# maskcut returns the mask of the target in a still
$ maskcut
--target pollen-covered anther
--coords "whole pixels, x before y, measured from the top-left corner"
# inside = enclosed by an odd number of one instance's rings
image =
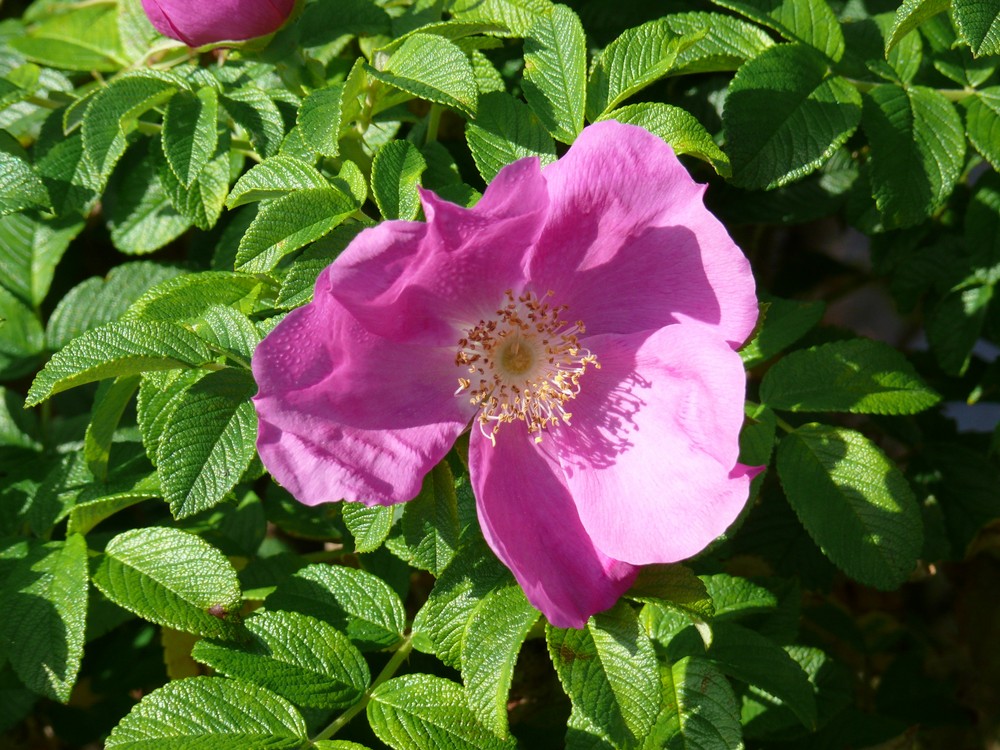
[[[467,392],[472,404],[480,410],[477,419],[481,432],[492,441],[501,424],[523,419],[539,443],[543,429],[562,423],[569,425],[572,415],[564,406],[580,392],[580,381],[588,365],[600,368],[595,355],[579,344],[578,337],[586,331],[582,322],[567,323],[560,317],[566,308],[538,299],[531,291],[515,295],[513,290],[506,290],[504,303],[490,320],[482,320],[467,330],[459,342],[455,362],[469,374],[458,378],[459,384],[456,395]]]

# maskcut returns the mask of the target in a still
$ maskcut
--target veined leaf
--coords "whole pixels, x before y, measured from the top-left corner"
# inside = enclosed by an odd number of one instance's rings
[[[115,72],[125,64],[124,55],[120,47],[115,6],[104,3],[80,6],[61,13],[49,13],[37,24],[29,27],[27,35],[11,38],[8,43],[12,47],[30,59],[50,67],[82,71]]]
[[[369,74],[382,82],[396,87],[414,96],[451,107],[468,116],[475,116],[478,93],[472,69],[468,59],[459,47],[441,36],[417,33],[407,39],[387,60],[383,69],[367,68]]]
[[[149,289],[128,308],[122,317],[127,320],[169,321],[173,322],[188,321],[198,317],[209,308],[215,305],[227,305],[236,306],[248,312],[260,289],[261,281],[250,275],[221,271],[204,271],[197,273],[182,274],[163,281]]]
[[[372,551],[382,546],[390,532],[394,515],[394,506],[387,506],[377,505],[369,506],[359,502],[344,502],[342,506],[342,515],[344,522],[354,539],[355,551],[363,553]]]
[[[508,586],[489,593],[470,619],[462,644],[461,669],[469,706],[480,722],[502,738],[508,736],[507,707],[510,688],[517,656],[528,633],[540,617],[540,613],[530,604],[519,586]]]
[[[863,127],[868,137],[871,150],[871,178],[874,197],[886,228],[902,228],[923,222],[951,193],[961,173],[965,151],[965,136],[961,121],[953,105],[938,92],[921,86],[900,87],[882,84],[864,95]]]
[[[256,415],[250,398],[257,388],[249,372],[233,369],[223,369],[207,375],[182,393],[163,427],[156,463],[165,497],[175,518],[184,518],[217,505],[236,484],[249,466],[255,454]]]
[[[863,339],[852,339],[794,352],[783,358],[768,371],[761,385],[761,400],[772,408],[796,411],[844,411],[854,413],[897,414],[911,414],[928,409],[940,400],[940,396],[927,386],[904,356],[896,349],[880,342]]]
[[[593,616],[583,630],[546,627],[549,652],[563,686],[575,708],[614,742],[616,746],[633,746],[644,739],[652,728],[660,708],[660,676],[651,641],[641,628],[633,611],[628,605],[620,603],[611,609]]]
[[[777,32],[788,40],[805,44],[818,50],[835,62],[840,60],[845,48],[844,38],[838,22],[826,0],[712,0],[719,5],[734,11]]]
[[[247,132],[251,142],[262,157],[267,158],[277,154],[285,134],[284,123],[280,112],[272,99],[261,89],[251,85],[236,90],[226,91],[219,100],[225,110],[235,122]]]
[[[752,339],[739,351],[745,366],[749,368],[765,362],[780,353],[818,324],[825,310],[825,304],[820,301],[804,302],[762,296],[761,308],[762,324]]]
[[[0,131],[0,216],[31,208],[47,208],[52,204],[45,185],[29,162],[27,156],[16,142],[3,131]],[[10,140],[15,147],[5,148]]]
[[[108,471],[108,463],[113,437],[125,408],[131,400],[139,385],[139,375],[118,378],[102,384],[98,391],[85,436],[83,454],[89,470],[98,482],[106,482]]]
[[[733,182],[739,186],[757,189],[771,189],[800,178],[821,166],[856,129],[861,117],[861,99],[856,89],[844,79],[829,74],[827,61],[813,50],[801,44],[782,44],[769,48],[743,66],[732,81],[723,114],[723,123],[733,171]]]
[[[688,568],[682,565],[653,565],[643,567],[633,585],[625,594],[627,598],[642,602],[651,601],[664,604],[700,619],[711,619],[715,613],[714,603],[704,583]]]
[[[415,567],[427,570],[438,577],[456,555],[461,530],[457,500],[455,480],[446,462],[441,462],[425,476],[421,490],[417,497],[405,504],[400,525],[402,534],[389,540],[388,545],[389,549]]]
[[[1000,7],[995,3],[976,0],[954,0],[951,4],[955,21],[962,38],[968,43],[976,56],[1000,54]]]
[[[647,741],[643,746],[643,750],[680,747],[690,750],[743,750],[739,705],[732,688],[724,674],[708,660],[695,657],[684,657],[670,667],[662,666],[661,671],[664,709]]]
[[[213,677],[196,677],[170,682],[145,696],[112,731],[106,743],[107,750],[264,750],[298,750],[308,742],[305,722],[296,709],[284,699],[263,688],[238,680]]]
[[[420,674],[409,674],[389,680],[374,689],[367,707],[368,718],[374,732],[381,740],[397,750],[471,750],[512,750],[518,746],[514,737],[502,741],[477,721],[467,705],[465,693],[461,686],[443,678]]]
[[[9,379],[28,374],[37,368],[38,360],[45,350],[44,334],[37,313],[0,285],[0,318],[3,322],[0,326],[0,379]]]
[[[358,208],[353,199],[334,187],[296,190],[262,207],[240,243],[236,260],[237,269],[247,273],[266,273],[272,270],[282,257],[325,235],[349,216]]]
[[[978,91],[969,101],[966,116],[966,131],[970,141],[995,170],[1000,170],[1000,87],[989,87]]]
[[[350,705],[359,699],[367,687],[370,679],[367,663],[347,637],[327,623],[299,613],[263,611],[256,613],[244,622],[252,638],[246,642],[227,642],[203,640],[195,645],[192,656],[197,660],[228,676],[239,678],[268,689],[298,705],[319,708],[342,708]]]
[[[402,637],[406,619],[403,605],[398,596],[382,579],[368,572],[343,566],[314,564],[300,570],[280,584],[275,592],[267,598],[266,605],[269,610],[281,610],[306,614],[326,622],[344,632],[357,647],[364,651],[385,649],[394,646]]]
[[[226,207],[230,209],[252,202],[283,196],[295,190],[329,188],[330,184],[316,168],[308,163],[288,155],[281,154],[269,158],[251,168],[236,182],[226,202]]]
[[[49,290],[56,267],[71,242],[83,228],[83,222],[71,217],[69,221],[45,221],[27,214],[18,214],[0,218],[0,283],[30,306],[36,307],[41,304]]]
[[[778,473],[789,501],[808,532],[832,562],[857,581],[882,589],[891,589],[900,585],[912,571],[920,551],[923,537],[920,512],[906,479],[881,450],[857,431],[808,423],[784,437],[779,445],[777,456]]]
[[[110,541],[93,576],[94,583],[111,601],[147,620],[182,631],[210,637],[228,637],[234,633],[234,625],[229,619],[241,606],[240,588],[235,570],[221,552],[195,535],[171,528],[149,527],[122,532]]]
[[[282,309],[291,309],[311,301],[316,280],[321,271],[335,259],[365,227],[361,222],[353,222],[335,227],[330,233],[311,245],[294,258],[286,273],[275,305]]]
[[[208,230],[214,227],[220,216],[228,194],[231,155],[229,148],[230,143],[228,132],[216,142],[216,149],[208,161],[193,178],[189,186],[184,185],[162,154],[151,153],[151,159],[157,164],[159,180],[171,203],[183,217],[200,229]]]
[[[162,136],[161,142],[164,154],[171,170],[183,187],[190,188],[199,174],[215,153],[218,139],[217,123],[218,117],[218,93],[213,87],[205,87],[195,93],[180,91],[170,99],[164,113]]]
[[[450,12],[455,19],[465,21],[479,21],[497,24],[507,29],[512,36],[525,36],[533,23],[540,17],[552,11],[553,3],[548,0],[455,0],[450,6]]]
[[[577,15],[566,6],[556,5],[551,13],[540,17],[530,28],[525,39],[523,87],[525,98],[548,132],[561,143],[572,143],[583,127],[586,96],[586,42],[583,28]]]
[[[492,92],[481,96],[476,119],[466,125],[466,138],[478,171],[486,182],[490,182],[504,166],[524,157],[537,156],[542,166],[555,161],[555,146],[551,137],[531,110],[519,100],[503,92]]]
[[[6,642],[15,646],[6,652],[17,675],[31,690],[63,703],[68,702],[83,656],[88,589],[87,546],[81,534],[70,534],[64,542],[50,542],[33,546],[23,558],[15,562],[5,584],[4,616],[0,621],[0,630]]]
[[[339,138],[341,122],[342,99],[345,88],[340,83],[312,91],[305,99],[299,109],[297,123],[308,146],[320,155],[331,158],[336,157],[339,152]]]
[[[426,162],[417,147],[405,140],[395,140],[384,144],[375,155],[372,166],[372,194],[384,219],[394,219],[415,220],[420,210],[420,202],[417,190],[420,183],[420,177],[426,168]]]
[[[82,131],[84,149],[88,159],[94,166],[102,182],[109,177],[114,167],[125,151],[127,134],[133,128],[138,117],[148,110],[167,101],[176,93],[180,84],[170,76],[143,72],[125,75],[116,79],[104,89],[99,91],[91,98],[84,117]]]
[[[659,19],[625,31],[606,47],[593,65],[587,85],[586,102],[587,119],[595,121],[629,97],[667,74],[673,66],[679,53],[692,45],[704,35],[702,31],[690,36],[680,36],[674,33],[666,19]]]
[[[679,53],[671,71],[671,75],[736,70],[744,63],[774,44],[770,36],[758,26],[728,15],[718,13],[690,12],[666,15],[663,20],[676,35],[697,39],[691,45]]]
[[[110,377],[118,377],[149,371],[202,366],[214,357],[199,338],[182,327],[168,323],[140,321],[128,321],[109,324],[89,331],[71,342],[52,357],[32,383],[25,405],[34,406],[55,394],[76,386]]]
[[[710,595],[714,608],[714,617],[720,620],[733,619],[752,614],[774,610],[778,605],[777,597],[769,590],[744,578],[719,573],[714,575],[700,577]]]
[[[917,28],[926,20],[948,9],[952,5],[951,0],[903,0],[895,15],[893,23],[885,43],[885,52],[887,56],[893,47],[907,34]]]
[[[157,476],[153,473],[110,482],[103,484],[92,484],[82,492],[70,511],[68,525],[69,533],[87,534],[100,522],[120,511],[146,499],[161,497],[161,492]]]

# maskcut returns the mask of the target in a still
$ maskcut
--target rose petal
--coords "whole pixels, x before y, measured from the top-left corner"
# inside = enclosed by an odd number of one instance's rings
[[[389,342],[364,330],[324,289],[329,268],[319,278],[314,302],[291,312],[257,348],[252,364],[259,391],[254,400],[259,418],[258,450],[270,473],[300,501],[309,504],[344,499],[369,503],[394,503],[408,500],[418,494],[423,476],[442,459],[471,418],[473,409],[467,400],[453,397],[457,379],[453,348],[441,349],[418,345]]]
[[[704,186],[695,183],[663,140],[638,127],[610,121],[587,126],[564,156],[543,170],[551,201],[547,223],[530,263],[530,278],[537,294],[554,289],[557,301],[569,306],[567,317],[583,320],[590,334],[639,332],[690,319],[712,325],[736,348],[751,334],[758,314],[750,265],[721,224],[703,205]]]
[[[747,502],[749,483],[757,471],[737,463],[739,431],[742,423],[745,376],[741,360],[713,328],[693,323],[665,327],[649,335],[587,337],[585,344],[597,357],[602,369],[585,373],[579,396],[568,404],[573,414],[572,424],[552,431],[552,450],[558,455],[583,525],[597,547],[609,556],[635,564],[674,562],[697,554],[729,526]]]
[[[614,560],[597,550],[582,525],[558,467],[537,450],[523,423],[504,424],[496,436],[495,447],[474,427],[470,442],[470,476],[477,504],[481,528],[488,544],[513,573],[530,601],[554,626],[581,628],[592,614],[611,607],[631,585],[637,572],[635,567]]]
[[[456,329],[463,329],[494,313],[506,289],[522,287],[524,260],[540,230],[548,202],[537,159],[523,159],[505,168],[498,174],[474,209],[466,209],[441,200],[429,192],[421,192],[427,223],[392,221],[362,232],[339,257],[330,274],[331,293],[370,331],[391,339],[454,346]]]
[[[294,9],[295,0],[212,0],[208,2],[196,3],[189,0],[142,0],[143,7],[151,23],[160,33],[183,42],[194,48],[215,42],[243,40],[265,35],[277,30]]]

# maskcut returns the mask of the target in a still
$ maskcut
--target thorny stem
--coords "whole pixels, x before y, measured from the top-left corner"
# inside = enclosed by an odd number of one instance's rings
[[[369,688],[358,702],[345,711],[311,740],[313,742],[328,739],[341,729],[355,716],[366,708],[372,693],[377,687],[391,678],[407,658],[412,650],[412,634],[406,637],[397,649],[381,672],[377,676]]]

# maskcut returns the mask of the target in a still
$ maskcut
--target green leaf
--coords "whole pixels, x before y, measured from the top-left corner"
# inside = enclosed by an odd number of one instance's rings
[[[94,583],[111,601],[149,621],[189,633],[211,637],[229,637],[235,630],[230,618],[238,612],[242,602],[236,571],[222,553],[195,535],[171,528],[150,527],[129,530],[114,537],[108,544],[93,577]]]
[[[344,634],[324,622],[299,613],[266,611],[256,613],[244,622],[251,636],[249,641],[232,643],[203,640],[197,643],[192,652],[193,658],[228,676],[242,679],[273,691],[297,705],[318,708],[344,708],[357,701],[368,686],[370,676],[366,661]]]
[[[269,158],[251,168],[236,182],[226,202],[226,207],[230,209],[249,203],[283,196],[293,191],[312,188],[317,189],[327,188],[331,185],[313,165],[291,156],[280,154]]]
[[[903,88],[891,85],[881,85],[864,95],[863,127],[868,137],[871,149],[870,164],[874,198],[886,228],[901,228],[921,223],[948,198],[961,173],[965,151],[965,136],[961,121],[954,107],[943,95],[929,88],[914,86]]]
[[[101,185],[93,167],[85,157],[82,136],[78,131],[70,135],[61,137],[42,153],[36,145],[35,160],[35,170],[44,183],[51,201],[53,213],[60,217],[76,214],[87,216],[98,197],[98,191]]]
[[[722,176],[729,176],[731,172],[729,158],[716,144],[709,133],[695,117],[682,108],[666,104],[653,102],[629,105],[613,110],[602,116],[601,120],[611,119],[622,123],[637,125],[660,137],[678,154],[690,154],[712,165],[716,172]]]
[[[87,534],[98,524],[116,513],[146,499],[161,497],[161,492],[157,475],[153,473],[99,484],[93,484],[84,489],[69,512],[68,533]]]
[[[28,214],[17,214],[0,218],[0,283],[31,307],[38,307],[47,295],[57,266],[71,242],[83,228],[83,222],[72,218],[68,221],[49,222]]]
[[[714,629],[714,639],[705,656],[719,669],[733,678],[762,689],[788,707],[805,727],[811,729],[815,728],[817,719],[817,709],[812,687],[805,671],[786,651],[766,637],[754,631],[732,623],[719,623]],[[688,645],[691,651],[700,652],[701,640],[692,634],[692,638],[679,638],[671,643],[670,652],[683,650]]]
[[[147,17],[140,0],[118,0],[117,24],[123,50],[129,61],[139,61],[146,57],[159,35]]]
[[[948,9],[951,5],[951,0],[904,0],[896,12],[892,26],[885,42],[885,52],[887,56],[890,51],[902,38],[922,24],[926,20]]]
[[[995,170],[1000,170],[1000,87],[989,87],[976,92],[967,105],[966,120],[966,132],[971,143]]]
[[[146,261],[139,261],[117,266],[111,269],[106,278],[92,277],[75,286],[59,303],[49,319],[46,336],[50,350],[57,350],[85,332],[102,324],[114,321],[145,291],[161,281],[181,273],[181,269]]]
[[[735,71],[744,63],[774,44],[767,32],[755,25],[731,16],[717,13],[690,12],[666,15],[663,19],[674,34],[684,37],[694,37],[696,41],[677,55],[671,75],[723,71]]]
[[[115,72],[125,64],[118,35],[116,6],[104,3],[71,7],[68,12],[50,13],[43,16],[41,22],[29,28],[27,35],[6,40],[9,45],[30,59],[50,67],[87,72]]]
[[[507,29],[511,35],[523,37],[538,18],[553,11],[553,4],[548,0],[456,0],[450,4],[450,12],[455,19],[466,21],[479,21],[497,24]]]
[[[255,454],[256,415],[250,398],[257,388],[250,374],[242,370],[225,369],[210,373],[186,390],[179,398],[164,426],[156,462],[165,497],[175,518],[184,518],[217,505],[236,484],[249,466]]]
[[[284,699],[263,688],[238,680],[210,677],[197,677],[170,682],[145,696],[112,731],[105,746],[107,750],[257,750],[298,750],[308,741],[306,724],[296,709]]]
[[[87,157],[94,166],[102,183],[109,177],[115,165],[125,152],[127,135],[134,127],[139,116],[150,109],[167,101],[177,92],[179,84],[171,78],[165,78],[161,75],[143,72],[127,74],[114,80],[105,88],[99,91],[91,98],[84,117],[82,129],[83,145]]]
[[[557,5],[550,14],[538,18],[528,31],[524,44],[524,75],[522,86],[526,100],[546,129],[555,139],[567,144],[572,143],[583,127],[586,96],[586,42],[583,28],[577,15],[566,6]]]
[[[38,439],[40,435],[37,414],[23,409],[23,397],[19,394],[0,386],[0,446],[8,448],[21,448],[27,450],[41,450],[42,446]]]
[[[29,163],[25,154],[12,153],[4,147],[8,136],[4,131],[0,131],[0,216],[31,208],[42,208],[49,207],[51,203],[45,184]]]
[[[384,742],[396,750],[498,750],[517,748],[517,741],[512,737],[503,741],[478,722],[468,707],[465,693],[461,686],[443,678],[420,674],[409,674],[389,680],[374,689],[367,707],[367,715],[373,731]]]
[[[373,159],[371,184],[373,196],[384,219],[394,219],[415,220],[420,210],[420,201],[417,189],[420,184],[420,178],[426,167],[426,161],[415,145],[403,140],[395,140],[382,145]]]
[[[664,708],[651,735],[643,746],[643,750],[655,750],[659,748],[693,750],[743,750],[739,706],[732,688],[725,676],[709,661],[696,657],[684,657],[669,667],[661,667]]]
[[[405,504],[401,522],[402,537],[390,540],[389,546],[392,551],[415,567],[426,570],[438,577],[454,558],[459,543],[460,527],[455,481],[447,463],[441,462],[427,474],[417,497]]]
[[[713,601],[704,583],[695,576],[691,569],[681,565],[652,565],[644,566],[630,589],[626,592],[625,596],[636,601],[661,603],[704,620],[711,619],[715,613]]]
[[[162,149],[171,170],[183,187],[190,188],[215,153],[218,140],[217,124],[218,114],[218,93],[214,88],[206,87],[195,93],[180,91],[171,98],[164,112],[162,136]]]
[[[287,270],[275,306],[284,309],[291,309],[307,303],[312,300],[314,287],[317,277],[350,243],[366,226],[361,223],[356,222],[337,226],[327,235],[311,245],[295,258]]]
[[[220,98],[220,102],[235,123],[246,131],[253,146],[262,157],[267,158],[277,154],[285,135],[285,126],[280,112],[272,99],[261,89],[255,86],[246,86],[240,89],[226,91]]]
[[[32,547],[26,556],[15,562],[4,587],[4,616],[0,621],[0,628],[4,641],[14,646],[8,652],[11,665],[24,684],[36,692],[63,703],[68,702],[79,671],[83,653],[88,594],[87,546],[81,534],[70,534],[64,542],[50,542]]]
[[[186,186],[179,180],[173,169],[161,155],[150,156],[158,168],[158,177],[171,203],[186,220],[201,229],[208,230],[214,227],[220,216],[228,194],[230,167],[229,135],[225,134],[217,143],[215,153],[199,172],[194,176],[190,185]]]
[[[342,222],[358,208],[353,199],[333,187],[296,190],[263,206],[251,224],[239,246],[236,261],[237,269],[247,273],[266,273],[272,270],[282,257],[325,235]]]
[[[213,355],[199,338],[182,327],[168,323],[140,321],[128,321],[109,324],[89,331],[71,342],[52,357],[32,383],[25,405],[34,406],[55,394],[76,386],[110,377],[120,377],[148,371],[201,366],[212,360]]]
[[[392,526],[394,515],[394,507],[378,505],[369,506],[358,502],[345,502],[342,506],[342,516],[348,530],[354,538],[355,552],[363,553],[372,551],[382,546],[389,534]]]
[[[280,584],[275,592],[266,598],[267,609],[302,613],[317,618],[344,632],[357,647],[364,651],[390,648],[401,640],[406,621],[403,605],[398,596],[383,580],[368,572],[343,566],[314,564],[300,570]]]
[[[9,379],[28,374],[36,369],[40,357],[45,347],[44,334],[36,312],[0,285],[0,345],[0,379]]]
[[[786,356],[768,370],[761,385],[760,399],[772,408],[794,411],[844,411],[854,413],[895,414],[914,414],[931,407],[940,400],[940,396],[927,386],[904,356],[896,349],[883,343],[865,339],[850,339],[794,352]]]
[[[826,0],[713,0],[716,4],[741,14],[751,20],[775,31],[790,41],[799,42],[815,48],[834,61],[839,61],[845,50],[844,38],[838,22]]]
[[[762,310],[760,327],[754,336],[739,352],[746,368],[754,367],[767,361],[783,351],[817,325],[825,312],[825,304],[820,301],[801,302],[762,295]]]
[[[554,142],[530,108],[514,97],[502,92],[492,92],[481,96],[476,119],[466,125],[466,138],[478,171],[488,184],[504,166],[525,157],[537,156],[543,166],[556,160]]]
[[[714,617],[720,621],[773,610],[778,606],[777,596],[768,589],[743,578],[720,573],[713,575],[700,577],[710,596],[714,606]]]
[[[861,98],[854,86],[838,76],[830,75],[827,61],[813,50],[801,44],[782,44],[769,48],[740,68],[730,86],[723,113],[723,122],[729,156],[732,162],[733,182],[738,186],[756,189],[769,189],[789,183],[815,170],[831,157],[856,129],[861,117]]]
[[[963,40],[967,42],[976,56],[1000,54],[1000,9],[995,2],[982,2],[978,0],[953,0],[951,5],[956,25]]]
[[[582,630],[546,627],[549,652],[561,682],[574,707],[614,742],[616,746],[633,746],[644,739],[651,729],[659,712],[660,702],[660,678],[652,643],[640,627],[634,611],[626,604],[620,603],[611,609],[593,616]]]
[[[131,400],[139,385],[139,376],[131,376],[118,378],[102,385],[96,397],[85,436],[83,454],[89,470],[97,481],[102,482],[106,481],[108,472],[108,463],[113,437],[125,408]]]
[[[162,160],[162,155],[147,153],[147,143],[140,143],[129,152],[116,170],[104,197],[104,207],[113,245],[122,252],[136,255],[154,252],[176,239],[191,226],[191,221],[174,207],[158,174],[158,165]]]
[[[832,562],[857,581],[885,590],[896,588],[905,580],[915,566],[922,542],[920,511],[906,479],[880,449],[857,431],[808,423],[782,439],[777,454],[778,473],[790,503],[810,535]]]
[[[470,117],[475,115],[478,92],[472,68],[466,56],[458,46],[440,36],[429,34],[418,33],[409,37],[389,58],[381,69],[366,68],[371,76],[382,82],[393,86],[414,96],[450,107]]]
[[[215,304],[207,308],[193,326],[198,335],[217,349],[225,352],[228,357],[243,367],[248,367],[257,346],[263,337],[260,331],[247,315],[225,305]]]
[[[433,653],[446,664],[456,669],[461,669],[461,658],[467,631],[470,623],[489,594],[511,584],[513,579],[508,569],[503,566],[482,542],[466,545],[439,577],[426,602],[413,620],[414,648],[425,653]]]
[[[339,152],[339,139],[344,88],[342,84],[332,85],[311,91],[301,105],[297,118],[297,124],[307,145],[318,154],[330,158],[336,157]]]
[[[201,370],[173,370],[143,373],[136,406],[138,422],[144,447],[148,457],[155,466],[159,450],[159,446],[167,419],[180,400],[182,393],[208,372]]]
[[[659,19],[625,31],[605,48],[592,67],[587,85],[586,100],[586,111],[588,120],[595,121],[626,99],[667,74],[672,68],[679,53],[693,44],[703,35],[703,31],[689,37],[678,36],[664,19]]]
[[[140,296],[124,313],[123,320],[138,320],[179,322],[195,320],[214,305],[228,305],[250,312],[254,301],[260,292],[261,280],[249,275],[222,271],[202,271],[172,277],[157,284]]]
[[[530,604],[519,586],[507,586],[488,594],[469,620],[462,646],[462,676],[466,689],[469,707],[480,722],[498,736],[506,738],[509,734],[507,716],[508,695],[518,654],[528,633],[540,617],[540,613]]]
[[[969,286],[952,290],[941,299],[931,310],[926,323],[927,338],[935,357],[943,370],[950,375],[963,375],[970,364],[973,349],[981,335],[993,294],[993,285],[975,283]]]

